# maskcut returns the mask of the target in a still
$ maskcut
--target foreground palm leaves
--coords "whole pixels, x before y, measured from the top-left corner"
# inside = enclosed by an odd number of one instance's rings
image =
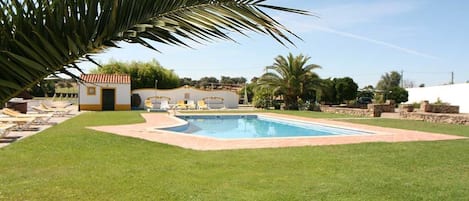
[[[242,33],[247,30],[269,35],[282,44],[291,42],[285,33],[294,34],[259,9],[264,8],[302,14],[308,14],[304,11],[261,4],[266,0],[138,0],[0,0],[0,100],[2,104],[23,90],[32,86],[50,74],[63,73],[75,76],[67,70],[71,68],[80,69],[75,65],[82,60],[91,60],[90,55],[98,53],[109,47],[117,47],[115,42],[122,41],[141,44],[149,48],[156,49],[144,40],[145,39],[171,45],[189,46],[183,41],[189,39],[197,42],[221,39],[233,40],[226,34],[230,32]]]

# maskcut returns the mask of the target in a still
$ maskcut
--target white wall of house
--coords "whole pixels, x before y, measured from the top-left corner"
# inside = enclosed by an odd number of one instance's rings
[[[131,88],[130,84],[123,84],[101,83],[85,83],[79,85],[79,104],[82,105],[101,105],[101,92],[103,88],[106,89],[115,89],[115,105],[129,105],[130,108],[131,100]],[[95,95],[89,95],[87,89],[88,91],[88,87],[95,87]]]
[[[196,103],[199,100],[201,100],[206,97],[220,97],[224,99],[223,102],[226,108],[238,108],[239,95],[237,93],[229,91],[221,90],[208,91],[196,89],[191,87],[182,87],[174,89],[157,89],[159,90],[151,89],[137,89],[132,91],[132,94],[139,94],[140,98],[141,98],[142,102],[140,106],[142,109],[144,106],[144,100],[149,97],[160,96],[165,96],[171,98],[169,102],[171,104],[176,104],[180,100],[192,100]]]
[[[449,104],[454,105],[458,105],[460,108],[460,113],[469,113],[469,83],[465,83],[459,84],[436,86],[419,88],[407,88],[409,95],[407,103],[415,103],[415,102],[419,103],[424,100],[428,100],[431,103],[436,102],[439,98],[443,102],[451,103]]]

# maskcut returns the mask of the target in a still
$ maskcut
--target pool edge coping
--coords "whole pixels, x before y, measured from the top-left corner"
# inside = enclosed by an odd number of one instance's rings
[[[335,126],[351,126],[355,129],[364,129],[371,128],[375,134],[369,135],[361,135],[319,136],[295,137],[269,138],[259,138],[255,139],[251,138],[241,139],[223,139],[200,136],[165,130],[148,131],[147,128],[156,128],[150,124],[157,122],[154,118],[170,118],[176,124],[180,123],[174,115],[159,115],[142,113],[142,117],[145,119],[145,123],[116,126],[106,126],[88,127],[88,128],[109,133],[152,141],[190,149],[203,151],[214,150],[251,149],[310,146],[316,146],[350,144],[377,142],[400,142],[423,141],[452,140],[465,139],[468,137],[434,133],[382,127],[323,119],[317,119],[280,114],[270,113],[262,113],[262,115],[289,118],[296,120],[304,120],[316,123],[329,123]],[[255,113],[237,113],[234,115],[248,115],[252,114],[259,115],[261,114]],[[215,113],[214,115],[224,115]]]
[[[188,133],[178,131],[170,130],[169,129],[187,125],[189,124],[189,122],[174,115],[172,118],[182,122],[179,124],[163,126],[154,127],[146,128],[150,132],[168,132],[174,134],[199,137],[204,138],[216,140],[228,141],[233,140],[245,140],[268,139],[298,139],[305,138],[328,137],[358,136],[379,135],[387,135],[383,134],[376,133],[370,130],[364,129],[359,129],[347,126],[338,125],[330,125],[332,124],[313,122],[295,119],[289,119],[282,117],[274,117],[266,115],[258,114],[246,114],[242,113],[236,114],[206,114],[200,113],[195,115],[176,115],[179,116],[256,116],[256,118],[260,117],[266,119],[278,119],[285,122],[294,121],[295,123],[310,124],[320,125],[321,126],[349,130],[362,133],[356,134],[339,134],[319,136],[290,136],[286,137],[284,136],[280,137],[276,137],[246,138],[221,138]]]

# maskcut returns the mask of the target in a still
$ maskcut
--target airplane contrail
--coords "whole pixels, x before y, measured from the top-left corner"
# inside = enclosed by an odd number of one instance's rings
[[[320,26],[313,26],[314,29],[321,31],[335,34],[346,37],[364,41],[379,45],[380,45],[398,50],[404,52],[411,54],[428,58],[438,60],[440,60],[440,58],[427,54],[423,53],[410,49],[402,47],[389,43],[382,41],[377,40],[362,36],[356,35],[354,34],[341,31],[326,27]]]

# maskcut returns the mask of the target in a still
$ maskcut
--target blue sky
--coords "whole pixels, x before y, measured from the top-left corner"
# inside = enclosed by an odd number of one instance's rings
[[[382,74],[395,70],[404,72],[404,80],[418,85],[423,83],[428,86],[450,83],[452,71],[455,83],[462,83],[469,80],[469,66],[467,60],[469,56],[469,39],[467,35],[469,30],[469,3],[465,1],[450,0],[446,1],[433,0],[371,1],[330,0],[326,1],[302,0],[269,0],[267,4],[303,9],[312,12],[316,17],[277,12],[267,12],[304,40],[294,40],[295,46],[284,47],[269,36],[248,32],[249,37],[233,35],[238,43],[227,41],[218,41],[197,46],[193,49],[151,43],[163,53],[156,52],[137,45],[120,43],[121,49],[114,48],[94,57],[99,63],[105,63],[112,59],[120,61],[149,61],[156,58],[165,68],[172,69],[181,77],[189,77],[196,79],[206,76],[213,76],[219,78],[223,76],[237,77],[242,76],[249,80],[255,76],[261,76],[266,66],[273,64],[274,58],[279,55],[286,55],[290,52],[294,54],[303,54],[311,57],[310,62],[323,67],[316,71],[321,78],[350,76],[362,87],[369,85],[375,86]],[[80,65],[86,70],[96,67],[88,62]]]

